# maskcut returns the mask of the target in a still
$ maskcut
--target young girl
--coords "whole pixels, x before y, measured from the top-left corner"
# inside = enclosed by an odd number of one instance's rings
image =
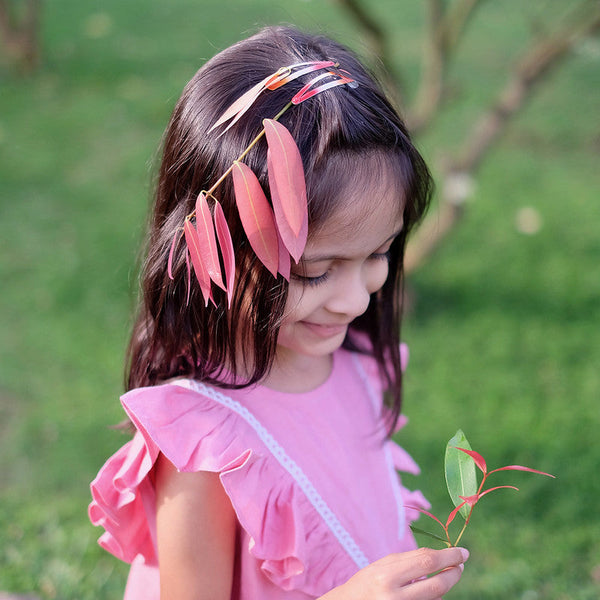
[[[427,208],[431,187],[430,175],[401,121],[374,80],[348,50],[331,41],[286,28],[268,28],[208,60],[186,87],[167,128],[142,280],[144,293],[130,344],[128,390],[121,401],[137,432],[104,466],[92,485],[91,521],[106,528],[100,545],[132,565],[125,595],[126,599],[399,599],[438,599],[458,581],[468,553],[462,549],[417,549],[408,525],[427,504],[421,494],[401,487],[396,470],[417,473],[419,467],[388,436],[400,427],[401,372],[407,353],[399,344],[402,263],[406,237]]]

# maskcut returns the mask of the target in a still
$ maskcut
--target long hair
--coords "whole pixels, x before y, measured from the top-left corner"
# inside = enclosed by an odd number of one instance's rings
[[[189,291],[184,244],[179,245],[173,259],[173,281],[167,275],[167,260],[174,233],[192,211],[199,191],[209,189],[262,129],[262,119],[274,117],[312,76],[308,74],[274,91],[265,91],[241,120],[220,137],[218,131],[209,131],[222,113],[249,88],[283,66],[305,61],[334,60],[358,82],[358,87],[343,86],[323,92],[286,111],[280,120],[291,132],[300,150],[306,174],[310,236],[344,203],[344,182],[373,178],[373,164],[393,179],[405,226],[391,247],[389,276],[381,289],[373,294],[367,311],[351,324],[344,347],[370,354],[377,360],[391,396],[392,413],[396,418],[400,411],[402,378],[399,353],[403,259],[407,236],[426,211],[432,188],[430,173],[411,140],[402,121],[375,80],[349,50],[327,38],[306,34],[288,27],[269,27],[219,53],[205,64],[188,83],[176,105],[164,137],[164,144],[141,279],[142,299],[128,350],[127,389],[149,385],[181,375],[224,387],[251,385],[265,377],[274,362],[279,328],[284,313],[288,284],[280,275],[276,280],[253,253],[237,214],[231,178],[227,178],[216,191],[230,228],[236,252],[237,277],[230,310],[222,290],[214,289],[216,305],[205,307],[197,281],[192,277]],[[266,144],[257,144],[243,160],[256,172],[268,198]],[[365,336],[370,342],[358,344]]]

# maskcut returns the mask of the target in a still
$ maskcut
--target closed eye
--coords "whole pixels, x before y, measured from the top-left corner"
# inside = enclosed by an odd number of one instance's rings
[[[384,260],[389,261],[391,257],[391,252],[389,249],[388,251],[384,252],[373,253],[369,258],[373,260]]]
[[[327,271],[321,275],[317,276],[304,276],[292,273],[291,276],[292,278],[301,282],[304,284],[311,286],[316,286],[323,283],[328,279],[329,275],[329,271]]]

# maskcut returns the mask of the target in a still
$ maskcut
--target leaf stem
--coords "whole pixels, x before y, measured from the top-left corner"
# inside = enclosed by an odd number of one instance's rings
[[[265,129],[263,128],[259,134],[255,137],[249,145],[233,163],[241,161],[260,140],[265,134]],[[232,164],[227,170],[215,183],[207,192],[207,195],[212,195],[215,190],[232,171],[234,164]],[[284,107],[272,120],[278,121],[281,116],[293,105],[292,102],[290,102],[284,106]]]

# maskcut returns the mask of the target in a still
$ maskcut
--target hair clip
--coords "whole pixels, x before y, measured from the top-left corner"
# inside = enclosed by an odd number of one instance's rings
[[[187,216],[182,227],[175,232],[169,254],[167,269],[169,277],[173,279],[172,267],[175,249],[183,236],[186,244],[186,262],[188,277],[188,303],[190,293],[192,267],[198,281],[206,306],[211,302],[216,306],[212,291],[213,283],[226,292],[229,308],[232,300],[235,275],[235,255],[231,235],[221,205],[213,193],[228,175],[232,175],[236,205],[245,234],[256,256],[275,278],[279,273],[289,282],[292,257],[296,263],[300,260],[306,244],[308,231],[308,214],[305,178],[300,152],[292,135],[278,120],[285,111],[323,91],[344,84],[356,87],[356,83],[347,72],[335,69],[318,75],[302,88],[282,110],[271,119],[263,119],[263,129],[210,189],[199,193],[193,212]],[[316,61],[296,64],[280,69],[254,86],[237,99],[220,117],[210,131],[230,120],[225,130],[229,129],[242,116],[265,89],[274,90],[309,72],[337,66],[333,61]],[[272,207],[268,200],[255,174],[242,160],[264,135],[266,139],[268,178]],[[211,212],[208,202],[209,197],[215,204]],[[313,86],[322,80],[328,80],[319,86]]]

